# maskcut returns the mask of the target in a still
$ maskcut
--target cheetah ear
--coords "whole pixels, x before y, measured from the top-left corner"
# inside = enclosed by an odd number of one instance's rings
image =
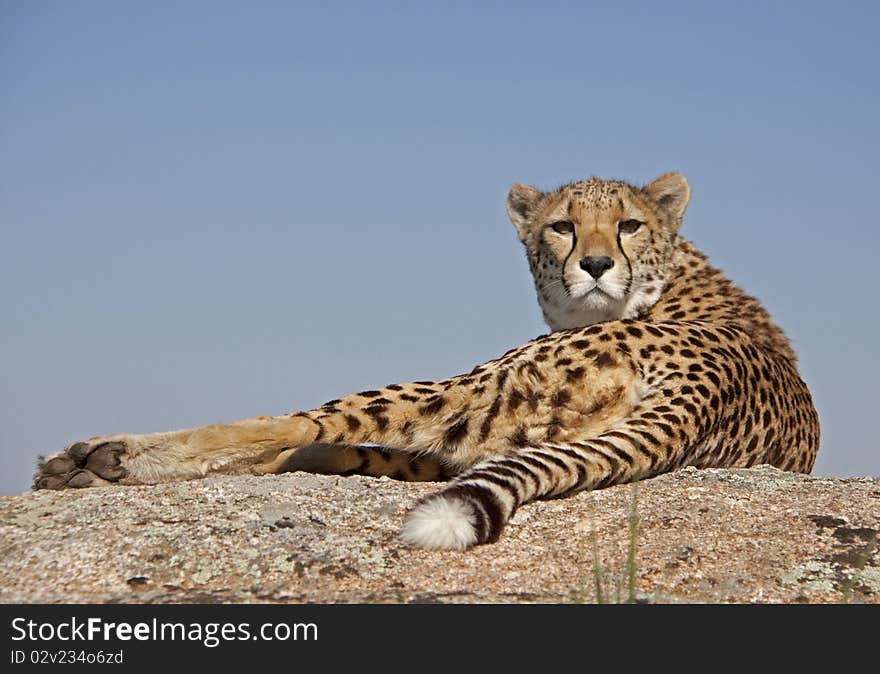
[[[522,184],[516,183],[510,189],[506,204],[508,216],[517,230],[520,240],[525,242],[530,218],[543,194],[535,188]]]
[[[654,204],[671,217],[677,229],[680,225],[690,198],[690,188],[684,176],[678,173],[666,173],[648,184],[643,190],[649,197]]]

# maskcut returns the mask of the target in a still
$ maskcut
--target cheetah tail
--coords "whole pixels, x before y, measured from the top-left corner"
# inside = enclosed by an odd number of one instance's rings
[[[405,543],[421,548],[463,550],[479,544],[495,542],[499,537],[504,527],[519,506],[536,499],[562,497],[586,489],[598,488],[652,476],[660,467],[656,458],[641,443],[624,432],[613,431],[585,441],[562,444],[543,444],[522,449],[516,453],[490,459],[476,465],[453,479],[447,488],[422,500],[409,512],[400,536]],[[661,463],[670,470],[683,453],[676,452]]]

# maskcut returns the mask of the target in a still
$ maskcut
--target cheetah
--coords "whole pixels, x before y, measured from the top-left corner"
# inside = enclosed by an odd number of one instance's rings
[[[684,176],[668,172],[643,187],[594,177],[545,192],[518,183],[509,190],[507,212],[525,249],[542,311],[551,331],[461,375],[441,380],[394,384],[345,396],[313,410],[165,433],[95,437],[39,461],[34,489],[145,484],[198,478],[211,474],[269,474],[300,470],[345,475],[357,473],[401,479],[447,481],[445,487],[413,505],[400,532],[404,542],[421,548],[462,550],[497,540],[516,509],[527,503],[652,477],[684,467],[747,467],[764,462],[793,472],[811,472],[819,444],[818,418],[789,341],[758,301],[735,286],[678,232],[691,194]]]

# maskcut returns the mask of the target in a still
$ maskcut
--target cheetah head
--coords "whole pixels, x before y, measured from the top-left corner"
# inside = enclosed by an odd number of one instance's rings
[[[527,185],[516,184],[509,191],[507,211],[525,247],[545,320],[553,330],[575,328],[601,321],[634,317],[656,304],[672,265],[671,260],[679,228],[690,196],[690,189],[684,176],[669,172],[642,188],[617,181],[604,181],[594,177],[545,193]]]

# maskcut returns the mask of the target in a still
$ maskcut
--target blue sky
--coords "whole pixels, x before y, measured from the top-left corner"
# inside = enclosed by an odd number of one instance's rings
[[[503,210],[507,188],[518,180],[546,188],[594,174],[642,183],[670,169],[686,174],[694,192],[682,231],[745,289],[760,297],[792,338],[821,414],[823,438],[816,474],[880,475],[880,453],[872,430],[878,378],[876,274],[880,226],[874,209],[880,118],[876,3],[539,3],[55,2],[0,1],[0,459],[0,493],[25,490],[36,454],[94,434],[166,430],[311,407],[347,392],[404,380],[438,378],[463,371],[545,331],[520,246]]]

